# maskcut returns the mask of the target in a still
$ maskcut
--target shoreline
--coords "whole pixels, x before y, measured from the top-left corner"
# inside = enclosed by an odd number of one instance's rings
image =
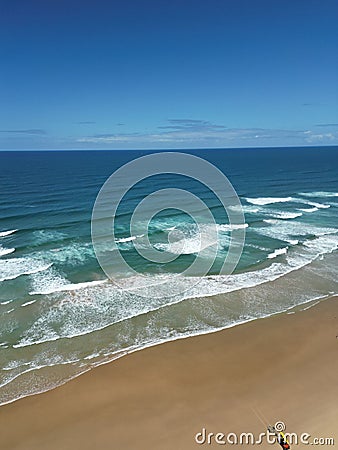
[[[287,314],[294,314],[297,312],[301,312],[310,309],[325,300],[335,297],[337,294],[330,294],[322,295],[290,307],[282,311],[270,313],[264,316],[255,318],[248,319],[241,321],[235,322],[229,325],[215,329],[194,333],[160,341],[149,344],[143,347],[138,347],[132,350],[124,349],[119,352],[117,352],[115,357],[101,362],[94,365],[53,387],[25,395],[0,404],[0,408],[26,398],[29,397],[44,394],[60,387],[71,381],[76,379],[84,374],[101,366],[113,363],[119,359],[137,352],[141,351],[161,345],[181,340],[193,338],[226,331],[226,330],[260,320],[268,319],[275,316]]]
[[[337,351],[338,319],[338,297],[332,297],[293,314],[282,313],[206,334],[162,343],[128,354],[109,363],[105,363],[50,391],[23,398],[0,407],[0,415],[2,436],[0,448],[7,449],[85,449],[89,448],[186,449],[202,447],[194,441],[194,435],[204,428],[211,432],[251,432],[259,434],[262,430],[262,424],[254,414],[255,410],[259,411],[272,422],[283,420],[289,432],[307,432],[318,437],[334,437],[338,443],[337,431],[338,407],[335,403],[338,391],[335,375],[338,369]],[[210,447],[219,448],[215,443]]]

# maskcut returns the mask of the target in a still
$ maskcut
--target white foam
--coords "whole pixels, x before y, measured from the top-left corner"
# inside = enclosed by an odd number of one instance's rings
[[[4,231],[0,232],[0,238],[2,238],[10,235],[13,234],[19,230],[16,229],[12,230]]]
[[[334,228],[324,227],[320,227],[310,224],[305,224],[301,222],[295,221],[290,221],[267,219],[263,220],[272,226],[266,227],[251,227],[255,232],[261,235],[267,236],[273,239],[283,240],[287,242],[291,239],[295,239],[299,237],[304,236],[313,235],[317,237],[337,233],[338,229]]]
[[[260,208],[250,205],[245,205],[239,204],[241,205],[237,205],[233,206],[231,205],[227,207],[231,210],[238,211],[242,211],[246,213],[250,213],[254,214],[259,212],[260,210]]]
[[[270,224],[275,224],[279,223],[279,220],[275,219],[263,219],[263,222]]]
[[[73,364],[80,361],[80,359],[62,360],[62,355],[54,355],[53,359],[49,359],[48,363],[43,362],[39,364],[37,361],[26,362],[18,361],[10,361],[7,366],[6,366],[1,370],[12,372],[14,370],[14,374],[9,375],[5,381],[0,385],[0,389],[1,388],[7,385],[11,382],[19,377],[32,371],[40,370],[46,368],[54,367],[60,365]],[[15,370],[19,368],[26,368],[18,373]]]
[[[0,257],[3,256],[13,253],[15,250],[15,248],[3,248],[1,245],[0,247]]]
[[[217,244],[217,240],[212,240],[202,239],[198,233],[197,235],[189,237],[184,238],[177,241],[166,244],[159,243],[154,245],[156,249],[165,251],[169,252],[173,254],[182,255],[186,255],[198,253],[207,248],[213,246]]]
[[[47,243],[66,240],[67,236],[66,234],[55,230],[48,230],[43,229],[39,230],[35,230],[32,234],[33,234],[34,241],[33,239],[34,244],[40,245],[46,243]]]
[[[298,213],[284,212],[280,211],[282,212],[277,212],[272,215],[272,217],[279,219],[284,219],[284,220],[297,218],[298,217],[302,216],[302,213]]]
[[[31,295],[36,292],[38,293],[46,291],[53,290],[66,285],[70,282],[64,278],[57,270],[55,267],[52,267],[47,270],[43,272],[35,274],[30,276],[30,286],[29,291]]]
[[[271,259],[275,258],[280,255],[286,254],[288,249],[288,247],[286,247],[284,248],[276,249],[276,250],[268,255],[267,258]]]
[[[313,304],[311,304],[308,306],[302,309],[302,311],[304,311],[308,310],[312,308],[321,302],[319,301],[314,302]]]
[[[21,305],[21,307],[25,307],[32,304],[36,302],[36,300],[32,300],[34,301],[29,301]]]
[[[246,223],[243,224],[223,224],[217,225],[217,229],[220,231],[227,231],[240,229],[244,229],[250,226]]]
[[[39,317],[31,327],[13,347],[24,347],[40,343],[54,341],[64,338],[70,338],[87,334],[103,329],[111,325],[194,298],[201,298],[250,288],[273,281],[301,268],[309,264],[321,255],[331,253],[338,248],[338,235],[325,235],[304,242],[306,244],[286,253],[284,249],[277,249],[285,255],[285,262],[274,262],[267,267],[254,271],[230,275],[221,275],[197,277],[184,277],[179,275],[167,274],[144,276],[137,276],[119,280],[118,285],[114,283],[107,283],[100,286],[90,286],[59,302]],[[59,324],[56,333],[55,323]],[[142,298],[138,295],[142,289]],[[123,282],[126,286],[122,290]]]
[[[50,249],[50,250],[37,251],[32,254],[36,258],[41,259],[45,259],[53,263],[60,264],[65,264],[75,266],[86,262],[89,258],[93,258],[95,255],[91,242],[83,243],[76,243],[76,242],[69,245],[65,245],[59,248]]]
[[[283,311],[287,314],[295,314],[294,308],[298,305],[292,305],[283,310],[273,310],[250,316],[241,317],[230,322],[228,321],[221,325],[212,327],[211,325],[205,324],[201,327],[187,329],[182,331],[165,329],[164,327],[161,329],[162,333],[160,336],[152,334],[149,327],[149,335],[146,340],[136,340],[134,344],[125,346],[114,351],[111,350],[103,352],[95,352],[83,358],[83,361],[79,366],[82,369],[73,375],[62,381],[50,386],[43,386],[37,391],[33,391],[22,394],[22,390],[17,397],[2,402],[1,405],[13,402],[23,397],[49,390],[67,382],[79,376],[90,369],[90,367],[95,367],[109,363],[119,358],[140,350],[167,342],[174,341],[200,335],[210,334],[258,319],[272,316]],[[56,362],[52,361],[47,364],[38,364],[34,362],[28,366],[28,371],[55,366],[58,362],[61,364],[72,364],[80,362],[79,358],[73,359],[70,358],[64,361],[60,361]],[[329,295],[323,295],[313,298],[313,297],[301,299],[299,302],[300,306],[310,304],[316,300],[323,299],[330,297]],[[84,361],[94,359],[99,357],[102,357],[101,361],[97,361],[93,364],[87,365]],[[25,373],[26,371],[9,378],[5,384],[7,384],[14,379]],[[12,370],[12,364],[9,363],[5,370]],[[28,364],[24,362],[20,366],[27,366]],[[15,363],[13,367],[18,367]]]
[[[321,209],[325,209],[330,208],[330,205],[311,201],[306,201],[302,202],[305,203],[311,206]]]
[[[314,192],[308,192],[310,193],[303,192],[299,193],[299,195],[309,197],[338,197],[338,193],[334,192],[322,191],[316,191]]]
[[[210,247],[218,245],[227,245],[229,242],[229,238],[228,233],[233,230],[244,229],[248,227],[247,223],[243,224],[200,224],[197,227],[194,223],[189,227],[185,227],[185,231],[175,228],[171,230],[171,238],[179,237],[183,235],[183,238],[180,238],[175,241],[168,243],[159,243],[153,245],[157,250],[167,251],[173,254],[182,255],[195,254]]]
[[[12,302],[14,300],[10,300],[2,302],[1,301],[0,306],[3,306],[8,304]]]
[[[307,213],[312,213],[318,211],[319,209],[318,207],[315,207],[311,208],[304,208],[306,209],[299,208],[300,211]]]
[[[28,257],[23,258],[14,258],[10,259],[0,260],[0,281],[11,280],[23,275],[29,275],[44,271],[51,267],[52,265],[51,263],[47,263],[44,261],[35,259]]]
[[[280,203],[291,202],[307,204],[307,205],[315,207],[324,209],[326,208],[330,208],[330,204],[324,204],[312,201],[313,200],[307,200],[303,198],[295,198],[290,196],[288,197],[283,197],[279,198],[275,197],[250,198],[246,198],[246,201],[255,205],[263,206],[271,204]]]
[[[293,201],[293,198],[291,197],[279,197],[281,198],[275,197],[260,197],[258,198],[246,198],[246,201],[252,204],[257,205],[263,206],[265,205],[277,203],[288,202]]]
[[[98,357],[102,355],[100,354],[102,353],[96,352],[83,358],[85,360],[90,360]]]
[[[52,294],[57,292],[72,291],[100,285],[107,282],[106,278],[105,280],[96,280],[94,281],[70,284],[63,284],[54,286],[47,288],[29,292],[29,295],[47,295]]]
[[[337,234],[330,234],[328,235],[323,235],[317,238],[313,239],[306,240],[303,244],[308,250],[315,253],[316,257],[331,253],[338,248],[338,238]]]
[[[130,236],[132,237],[122,238],[115,240],[116,243],[123,243],[133,241],[137,239],[137,236]]]
[[[298,244],[299,242],[299,240],[297,239],[291,239],[286,241],[288,242],[288,243],[293,246]]]
[[[268,249],[268,248],[253,244],[247,243],[246,242],[245,247],[249,247],[257,249],[261,251],[268,251],[271,249]]]

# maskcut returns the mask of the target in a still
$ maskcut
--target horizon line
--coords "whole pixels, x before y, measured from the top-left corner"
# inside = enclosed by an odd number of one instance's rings
[[[167,148],[146,148],[114,149],[92,148],[83,148],[51,149],[0,149],[0,152],[61,152],[94,151],[102,152],[113,151],[178,151],[182,150],[187,151],[210,150],[237,150],[268,149],[302,148],[333,148],[338,147],[338,144],[333,144],[329,145],[288,145],[282,146],[278,145],[274,146],[261,146],[239,147],[197,147]]]

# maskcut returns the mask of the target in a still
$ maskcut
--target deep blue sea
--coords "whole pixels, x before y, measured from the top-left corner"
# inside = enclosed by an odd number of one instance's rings
[[[233,226],[214,192],[201,182],[176,173],[163,173],[139,181],[126,193],[114,214],[114,242],[108,237],[99,242],[101,255],[106,255],[110,265],[109,278],[98,261],[91,238],[91,220],[94,203],[104,183],[115,171],[134,159],[156,153],[143,151],[46,151],[0,152],[0,404],[55,387],[98,365],[151,345],[170,340],[211,332],[284,311],[293,312],[338,293],[338,147],[311,147],[182,151],[207,160],[224,173],[237,193],[244,213],[244,222],[237,227],[245,238],[242,254],[232,274],[219,273],[230,249]],[[173,206],[153,215],[145,232],[142,220],[134,217],[134,228],[130,229],[130,222],[139,204],[157,191],[173,187],[192,194],[202,201],[193,218],[181,210],[174,194]],[[163,262],[141,256],[140,249],[145,248],[145,235],[158,254],[172,256]],[[113,188],[117,191],[130,181],[126,175],[114,178]],[[185,272],[200,255],[203,263],[191,272]],[[215,228],[205,218],[204,211],[210,212]],[[118,263],[117,251],[131,270]],[[160,207],[162,198],[154,199]]]

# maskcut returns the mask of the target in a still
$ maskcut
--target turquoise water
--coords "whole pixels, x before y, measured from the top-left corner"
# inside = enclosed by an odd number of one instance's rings
[[[138,349],[164,341],[210,332],[283,311],[315,299],[323,299],[337,293],[337,276],[338,148],[319,148],[208,150],[192,152],[197,156],[207,159],[227,176],[239,196],[245,216],[245,246],[240,260],[232,276],[219,275],[219,270],[228,252],[231,234],[227,216],[218,199],[205,185],[181,175],[163,174],[144,180],[129,191],[119,206],[115,219],[115,243],[118,251],[139,276],[115,269],[116,282],[109,280],[97,261],[91,240],[91,214],[96,197],[107,178],[123,164],[148,153],[139,151],[15,152],[0,152],[0,280],[1,284],[0,299],[0,404],[54,387],[93,367]],[[129,227],[131,216],[137,205],[154,191],[173,186],[191,192],[204,201],[217,225],[217,254],[209,272],[178,277],[197,257],[200,247],[198,226],[190,217],[174,208],[164,210],[152,218],[147,231],[150,241],[156,249],[173,254],[173,261],[163,264],[146,260],[138,254],[135,244],[142,241],[142,232],[131,234]],[[152,295],[139,280],[144,278],[161,292],[160,296]],[[214,242],[206,243],[203,257],[207,260]],[[204,232],[207,237],[210,224],[203,222]],[[130,285],[134,289],[121,289]]]

